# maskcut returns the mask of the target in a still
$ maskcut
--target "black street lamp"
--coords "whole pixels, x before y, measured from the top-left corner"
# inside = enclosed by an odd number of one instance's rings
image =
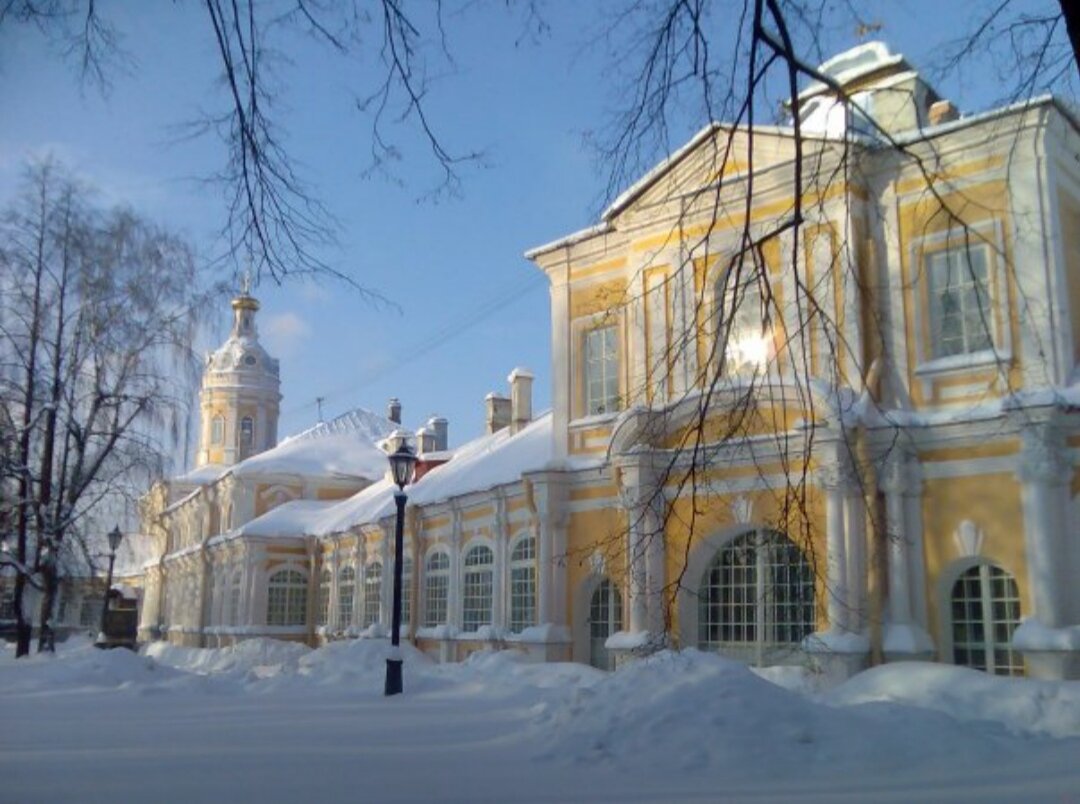
[[[108,571],[103,600],[100,633],[99,632],[98,642],[102,643],[107,641],[106,630],[106,620],[108,608],[109,593],[111,589],[115,559],[117,550],[124,536],[117,525],[114,529],[108,533],[107,537],[110,550]]]
[[[393,590],[391,645],[390,654],[386,661],[386,674],[384,694],[388,696],[402,693],[403,687],[402,666],[403,662],[400,651],[400,636],[402,593],[403,537],[404,510],[407,498],[403,488],[412,480],[416,457],[403,440],[397,450],[389,456],[393,481],[399,487],[395,493],[396,511],[395,548]]]

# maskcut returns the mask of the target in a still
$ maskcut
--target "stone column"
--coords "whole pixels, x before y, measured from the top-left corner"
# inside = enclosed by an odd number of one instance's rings
[[[866,579],[865,556],[865,507],[857,468],[851,459],[849,442],[844,438],[821,444],[825,454],[824,462],[816,471],[818,483],[824,488],[826,497],[826,544],[827,555],[826,584],[828,629],[815,634],[803,644],[814,656],[815,662],[827,676],[839,679],[848,677],[864,667],[869,655],[869,640],[865,634],[865,599]]]
[[[335,537],[333,541],[333,546],[328,569],[330,570],[331,576],[329,588],[329,602],[327,608],[326,627],[328,631],[336,630],[339,617],[338,611],[339,601],[339,577],[341,561],[340,552],[341,548],[339,538]]]
[[[1025,547],[1034,616],[1045,626],[1053,628],[1065,625],[1068,615],[1062,587],[1062,571],[1065,561],[1065,545],[1062,540],[1066,537],[1068,494],[1072,471],[1071,462],[1064,448],[1065,438],[1058,428],[1042,422],[1023,425],[1020,432],[1022,447],[1018,460],[1016,475],[1020,482],[1024,522]]]
[[[452,504],[451,514],[452,518],[452,529],[450,539],[450,575],[449,582],[447,622],[457,630],[462,628],[462,558],[461,554],[463,538],[462,517],[462,511]]]
[[[857,485],[848,490],[844,499],[845,513],[846,549],[847,563],[847,586],[849,599],[848,626],[851,631],[862,633],[867,627],[867,586],[866,535],[866,508],[862,489]]]
[[[393,546],[395,538],[396,514],[383,522],[382,531],[382,540],[380,544],[380,560],[382,564],[380,595],[380,614],[378,622],[388,631],[391,626],[393,593]]]
[[[537,543],[537,623],[568,626],[566,572],[566,533],[569,516],[567,504],[568,493],[564,476],[557,472],[538,472],[527,477],[527,497],[532,513],[531,523]]]
[[[834,465],[821,470],[822,482],[826,495],[826,575],[827,615],[830,629],[848,630],[848,605],[846,541],[844,515],[845,490],[843,473]]]
[[[630,456],[619,460],[616,467],[622,503],[627,512],[627,533],[626,572],[629,602],[629,632],[637,634],[648,634],[651,641],[661,639],[665,630],[663,590],[665,583],[665,546],[664,519],[665,503],[659,474],[645,456]]]
[[[359,528],[356,532],[356,542],[354,546],[354,570],[351,626],[354,630],[359,628],[363,612],[363,584],[364,570],[367,558],[366,543],[366,534]]]
[[[922,488],[921,470],[915,452],[893,443],[885,456],[877,482],[885,497],[885,512],[888,603],[884,623],[883,648],[887,660],[910,659],[928,660],[933,656],[934,646],[926,628],[925,575],[923,555],[921,502]]]
[[[506,519],[505,495],[500,489],[494,492],[494,513],[492,521],[492,538],[494,545],[492,625],[500,632],[507,629],[506,607],[507,587],[506,577],[509,572],[508,562],[509,536]]]

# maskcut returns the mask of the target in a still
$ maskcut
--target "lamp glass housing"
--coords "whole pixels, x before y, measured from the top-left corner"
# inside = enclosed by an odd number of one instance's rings
[[[388,457],[394,482],[401,490],[411,481],[416,460],[416,456],[406,443],[402,443],[395,452],[391,453]]]
[[[123,538],[123,534],[118,527],[114,527],[112,531],[107,536],[110,549],[112,553],[116,552]]]

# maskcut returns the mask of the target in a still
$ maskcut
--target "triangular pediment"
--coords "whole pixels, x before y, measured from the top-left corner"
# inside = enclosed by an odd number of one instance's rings
[[[756,127],[752,137],[747,129],[714,124],[701,131],[685,145],[655,167],[616,199],[603,215],[605,222],[615,223],[624,216],[635,217],[641,212],[707,191],[712,192],[725,183],[742,185],[752,167],[757,174],[775,165],[792,162],[796,152],[792,129],[775,127]]]

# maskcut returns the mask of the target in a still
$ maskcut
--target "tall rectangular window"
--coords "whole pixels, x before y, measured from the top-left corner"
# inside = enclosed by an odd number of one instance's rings
[[[934,358],[973,353],[991,349],[993,345],[991,322],[989,259],[986,246],[961,246],[931,253],[926,256],[925,263],[930,292],[931,351]]]
[[[620,407],[618,372],[619,367],[617,329],[615,325],[609,325],[591,330],[586,333],[584,347],[586,416],[618,411]]]
[[[220,445],[224,444],[224,418],[219,415],[213,417],[211,424],[211,443],[215,445]]]

